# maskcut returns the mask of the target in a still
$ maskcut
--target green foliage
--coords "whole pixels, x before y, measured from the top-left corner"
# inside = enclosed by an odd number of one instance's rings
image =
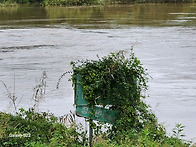
[[[41,5],[42,6],[73,6],[90,5],[98,5],[113,4],[117,4],[115,3],[122,4],[139,3],[189,3],[193,2],[193,4],[196,0],[0,0],[0,6],[19,6],[16,4],[29,4],[36,3]]]
[[[173,130],[173,136],[177,138],[183,137],[186,135],[182,134],[182,132],[183,130],[185,126],[184,126],[180,124],[176,124],[176,126]]]
[[[142,66],[141,62],[137,59],[131,50],[130,56],[126,58],[123,51],[121,51],[117,53],[112,53],[108,56],[100,59],[96,61],[92,60],[80,61],[71,63],[74,75],[72,76],[73,84],[77,83],[76,82],[76,75],[79,74],[81,75],[82,79],[83,92],[86,100],[88,101],[90,107],[94,107],[98,103],[101,97],[103,104],[102,102],[103,107],[110,104],[110,109],[117,111],[121,115],[116,122],[115,126],[118,131],[122,131],[132,129],[139,131],[148,121],[152,122],[156,122],[155,116],[147,111],[148,106],[140,99],[146,97],[143,93],[147,88],[148,75],[145,70]]]
[[[124,133],[124,138],[123,138],[116,140],[109,140],[105,138],[102,136],[97,136],[93,146],[96,147],[136,147],[134,146],[141,147],[191,147],[189,146],[195,147],[195,144],[191,145],[192,142],[190,141],[183,140],[178,138],[174,135],[170,137],[165,135],[163,135],[163,137],[158,140],[154,140],[151,135],[152,135],[155,133],[153,132],[147,128],[144,128],[140,133],[132,131],[130,132],[128,131]],[[159,130],[159,133],[161,133],[165,134],[165,131],[163,127],[160,127],[164,130]],[[149,126],[151,125],[150,123]],[[178,128],[173,128],[176,129]]]
[[[76,82],[76,74],[80,74],[82,78],[83,90],[85,97],[90,103],[91,106],[95,105],[97,98],[101,97],[107,103],[109,100],[113,104],[112,109],[117,109],[122,107],[122,105],[126,105],[128,100],[134,103],[140,101],[141,93],[142,90],[146,90],[147,88],[146,82],[148,78],[139,60],[138,60],[131,51],[130,57],[126,59],[122,50],[116,54],[112,53],[108,56],[98,60],[99,61],[90,60],[74,62],[70,62],[74,73],[72,77],[73,83],[74,85]],[[119,109],[120,112],[123,109]]]
[[[99,4],[102,2],[98,0],[44,0],[42,3],[43,6],[66,6],[64,5],[69,6],[77,6],[86,5]]]
[[[77,75],[81,74],[84,97],[88,102],[89,107],[93,109],[97,104],[101,105],[110,109],[117,111],[119,115],[113,125],[109,126],[106,132],[102,134],[102,137],[106,139],[111,141],[115,146],[124,145],[124,142],[128,143],[131,146],[137,145],[142,146],[151,146],[167,144],[175,144],[178,142],[171,142],[170,137],[167,137],[165,129],[162,125],[158,124],[157,119],[153,113],[150,110],[149,106],[144,103],[143,100],[145,97],[145,92],[148,88],[147,84],[149,76],[146,72],[141,63],[135,56],[132,49],[130,54],[127,58],[122,50],[117,53],[111,53],[110,55],[100,58],[97,60],[88,60],[84,61],[70,62],[73,70],[72,81],[75,86]],[[183,128],[182,126],[177,126],[176,134],[178,138]],[[92,124],[91,120],[91,125],[93,126],[95,131],[100,132],[95,129],[99,128],[96,124]],[[177,140],[180,144],[184,145],[183,141]],[[101,144],[96,144],[97,146],[101,146]],[[104,142],[105,145],[109,143]],[[94,114],[93,110],[91,113]],[[100,133],[95,133],[98,135]]]
[[[177,3],[182,2],[180,3],[185,2],[194,2],[194,0],[177,0],[179,1],[175,0],[110,0],[112,1],[104,0],[43,0],[42,3],[43,6],[65,6],[63,5],[69,6],[71,5],[76,6],[87,5],[100,4],[104,4],[111,3],[109,4],[116,3],[122,4],[137,3]]]
[[[36,113],[31,109],[28,110],[20,109],[16,116],[15,116],[1,112],[0,115],[0,146],[6,147],[19,147],[23,146],[34,147],[50,147],[75,146],[80,147],[88,145],[87,141],[86,132],[82,132],[80,126],[73,125],[68,128],[64,125],[55,121],[58,119],[51,114],[43,112],[44,113]],[[120,147],[137,146],[148,147],[171,146],[186,147],[190,146],[191,142],[180,139],[183,137],[182,133],[184,126],[177,124],[171,137],[165,136],[165,131],[163,127],[159,127],[160,130],[155,130],[149,129],[153,126],[150,124],[144,128],[139,132],[132,130],[128,130],[116,135],[121,138],[117,139],[110,139],[106,138],[103,134],[98,133],[94,138],[93,147]],[[157,140],[153,139],[152,135],[157,131],[163,134],[162,137]]]
[[[0,137],[1,135],[0,142],[0,146],[10,147],[25,146],[67,146],[71,144],[78,145],[82,145],[86,143],[85,140],[80,141],[82,140],[79,139],[85,135],[83,133],[79,133],[77,132],[77,128],[76,126],[72,126],[68,128],[63,124],[57,122],[57,118],[52,115],[52,114],[44,112],[42,113],[37,113],[32,109],[27,110],[27,111],[21,108],[19,112],[14,116],[10,114],[2,113],[1,111],[0,118],[1,122],[3,122],[0,127],[1,132]]]
[[[0,1],[0,7],[17,7],[19,5],[13,0],[14,1],[10,0],[6,1],[7,0],[4,0]]]
[[[13,6],[17,4],[22,4],[31,2],[28,0],[1,0],[0,2],[3,2],[1,3],[6,5],[7,4],[9,6]]]

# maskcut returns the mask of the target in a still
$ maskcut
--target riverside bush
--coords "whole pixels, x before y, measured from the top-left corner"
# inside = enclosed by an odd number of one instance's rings
[[[102,4],[102,0],[44,0],[42,3],[43,6],[66,6],[64,5],[69,6],[74,6],[89,5],[98,4]]]
[[[172,144],[177,142],[172,143],[170,139],[166,134],[165,128],[159,124],[155,115],[150,111],[150,107],[144,103],[145,96],[145,92],[148,88],[147,84],[149,76],[142,64],[134,54],[132,48],[128,57],[127,58],[122,50],[116,53],[112,53],[107,56],[100,58],[97,60],[87,60],[83,61],[71,62],[71,65],[73,70],[72,79],[73,85],[76,85],[77,75],[81,75],[84,98],[87,100],[89,106],[92,110],[91,114],[94,114],[93,109],[99,102],[99,98],[103,99],[101,105],[110,109],[118,112],[120,114],[116,117],[116,121],[112,125],[108,127],[107,132],[102,134],[102,137],[110,141],[116,145],[121,145],[127,142],[131,145],[150,146],[158,145],[162,145],[168,142]],[[99,128],[97,124],[93,124],[90,120],[91,125],[95,128]],[[185,144],[178,140],[178,141],[184,145],[187,145]]]
[[[32,146],[63,146],[78,145],[83,145],[85,144],[85,140],[80,140],[84,135],[84,133],[79,133],[76,131],[78,127],[74,125],[68,128],[63,124],[57,122],[57,118],[52,114],[44,112],[42,113],[38,113],[33,110],[34,109],[25,110],[21,108],[17,114],[15,115],[7,114],[2,112],[0,113],[0,117],[1,123],[0,130],[4,130],[0,132],[0,146],[11,147]]]
[[[56,122],[56,118],[51,114],[44,112],[40,113],[36,113],[31,109],[27,110],[21,109],[14,117],[13,115],[1,112],[0,115],[0,147],[20,147],[24,146],[31,147],[57,147],[55,146],[61,147],[65,146],[76,147],[88,146],[86,134],[85,132],[78,133],[78,126],[73,125],[68,128],[64,125]],[[121,147],[128,146],[151,147],[167,146],[182,147],[186,147],[190,146],[190,142],[182,140],[179,136],[182,136],[181,132],[183,127],[178,123],[174,129],[174,135],[170,137],[166,136],[158,140],[154,140],[150,137],[154,132],[147,129],[143,129],[140,133],[136,132],[129,132],[129,129],[123,133],[124,138],[117,139],[109,139],[103,136],[103,134],[98,134],[94,138],[93,147]],[[163,133],[166,132],[162,129]]]
[[[196,2],[196,0],[0,0],[0,7],[3,6],[3,7],[8,6],[18,6],[18,4],[31,4],[33,3],[38,4],[42,6],[74,6],[91,5],[97,5],[114,4],[122,4],[145,3],[192,3]]]
[[[120,114],[115,124],[113,129],[119,133],[128,130],[133,129],[137,132],[144,128],[146,124],[150,123],[154,123],[156,126],[156,120],[155,116],[151,112],[147,110],[148,106],[143,102],[142,98],[145,98],[144,92],[147,88],[148,75],[145,70],[142,66],[141,62],[137,59],[131,50],[130,56],[126,58],[122,50],[116,54],[112,53],[108,56],[102,58],[96,61],[92,60],[88,60],[79,62],[71,63],[73,69],[73,73],[72,78],[73,84],[76,84],[76,80],[77,74],[81,74],[83,91],[86,100],[88,101],[89,107],[93,108],[96,105],[98,98],[102,98],[103,102],[103,107],[109,104],[111,109],[116,111]]]

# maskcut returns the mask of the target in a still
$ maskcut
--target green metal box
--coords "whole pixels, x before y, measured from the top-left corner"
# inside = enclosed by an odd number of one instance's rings
[[[103,106],[102,105],[98,105],[96,106],[92,109],[90,109],[88,105],[88,101],[85,98],[83,92],[82,86],[82,82],[81,75],[78,74],[77,77],[76,85],[75,90],[75,97],[76,111],[76,115],[80,117],[84,117],[88,119],[91,119],[103,122],[112,123],[114,123],[116,118],[118,115],[118,113],[116,111],[108,109],[109,108],[103,108]],[[102,99],[99,99],[99,103],[101,104]],[[92,115],[92,111],[93,113],[95,115]]]

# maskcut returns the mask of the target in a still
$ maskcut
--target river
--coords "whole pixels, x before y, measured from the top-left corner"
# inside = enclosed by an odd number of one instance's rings
[[[63,73],[71,70],[70,62],[85,59],[97,59],[97,54],[100,57],[107,55],[111,52],[116,52],[120,50],[124,50],[128,53],[133,46],[135,54],[141,61],[152,78],[149,82],[149,89],[147,93],[149,96],[146,100],[158,118],[159,122],[166,126],[168,133],[171,133],[176,123],[180,123],[185,126],[184,131],[186,138],[196,140],[196,55],[196,4],[136,4],[132,5],[123,5],[80,7],[32,7],[28,6],[0,8],[0,111],[13,112],[13,108],[8,97],[5,84],[10,92],[17,97],[16,103],[18,108],[22,107],[26,109],[33,106],[34,102],[32,99],[34,92],[34,88],[39,84],[43,71],[47,73],[45,100],[39,104],[40,111],[49,111],[59,116],[69,113],[70,110],[74,110],[73,103],[73,90],[71,82],[68,81],[71,75],[66,75],[61,81],[58,90],[56,87],[58,80]]]

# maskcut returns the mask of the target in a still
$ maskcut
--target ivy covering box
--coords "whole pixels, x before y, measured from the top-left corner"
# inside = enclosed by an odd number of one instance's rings
[[[146,97],[143,92],[148,89],[147,88],[148,75],[145,70],[142,66],[141,62],[136,58],[134,54],[131,49],[130,55],[127,58],[122,50],[117,53],[111,53],[110,55],[100,58],[97,60],[91,60],[72,62],[71,63],[73,71],[72,80],[73,84],[76,85],[75,90],[77,91],[76,96],[76,105],[82,106],[78,99],[78,95],[82,96],[81,103],[84,102],[85,106],[89,108],[89,119],[93,119],[95,117],[95,113],[96,105],[101,105],[103,109],[108,108],[119,114],[117,118],[113,122],[118,129],[135,129],[138,131],[143,128],[147,121],[156,121],[155,117],[147,110],[148,106],[141,99]],[[77,108],[78,111],[81,111],[85,108]],[[80,84],[82,89],[78,91]],[[79,115],[83,115],[81,112]],[[82,82],[80,81],[82,78]]]
[[[175,146],[187,146],[191,144],[184,142],[179,138],[167,136],[164,126],[158,123],[156,116],[150,109],[150,107],[144,102],[145,96],[146,98],[145,92],[148,88],[147,84],[149,76],[140,61],[134,55],[132,48],[128,57],[125,54],[123,50],[116,53],[111,53],[107,56],[100,58],[97,60],[89,60],[70,62],[73,70],[71,79],[75,90],[75,97],[76,111],[77,115],[87,118],[91,127],[94,131],[95,135],[101,135],[103,138],[116,145],[135,146],[166,146],[170,145]],[[176,132],[176,134],[180,134],[183,129],[178,127]],[[95,123],[91,120],[97,120],[102,122],[100,123]],[[100,128],[106,127],[104,133]],[[106,124],[111,122],[111,125]],[[109,117],[106,114],[109,114]],[[113,119],[109,118],[113,117]]]
[[[75,97],[76,111],[76,115],[80,117],[90,118],[91,119],[103,122],[112,123],[114,123],[116,118],[118,115],[119,114],[115,111],[108,108],[103,108],[103,104],[102,106],[103,101],[100,97],[99,100],[100,98],[98,105],[94,106],[93,108],[89,108],[87,100],[85,99],[83,94],[82,83],[81,77],[78,73],[77,78],[77,80],[75,88]],[[93,113],[91,115],[91,112],[95,112]]]

